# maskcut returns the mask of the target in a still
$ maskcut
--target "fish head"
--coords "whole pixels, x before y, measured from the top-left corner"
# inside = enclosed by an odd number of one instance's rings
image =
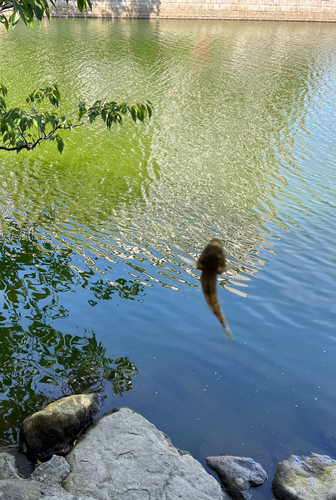
[[[204,271],[220,274],[225,271],[225,256],[223,248],[221,241],[217,239],[213,239],[204,249],[199,258],[197,264],[197,269]]]

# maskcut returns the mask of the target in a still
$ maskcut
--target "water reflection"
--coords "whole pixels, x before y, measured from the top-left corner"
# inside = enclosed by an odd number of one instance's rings
[[[79,275],[68,266],[71,260],[71,251],[67,249],[57,253],[50,243],[38,241],[33,235],[21,230],[16,223],[7,224],[0,240],[0,261],[1,265],[0,284],[1,305],[0,318],[0,363],[1,367],[0,384],[1,397],[0,402],[1,433],[0,444],[18,440],[18,431],[25,416],[40,409],[43,405],[61,396],[89,392],[100,392],[107,380],[111,385],[113,393],[120,396],[133,388],[132,377],[138,374],[137,366],[127,357],[111,357],[106,354],[106,348],[97,340],[94,331],[84,331],[82,335],[78,333],[65,333],[53,328],[52,323],[57,319],[65,318],[70,311],[60,303],[59,295],[69,291],[77,286],[88,287],[98,300],[110,299],[115,292],[122,298],[133,298],[141,293],[141,285],[120,279],[117,287],[91,279],[94,272]]]

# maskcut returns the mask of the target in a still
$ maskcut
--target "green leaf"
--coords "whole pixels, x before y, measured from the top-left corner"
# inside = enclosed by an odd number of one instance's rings
[[[62,154],[64,147],[64,143],[60,136],[58,135],[55,136],[55,137],[57,141],[57,143],[58,151]]]
[[[33,21],[28,21],[26,22],[27,26],[33,30],[34,30],[35,26],[35,22],[32,20]]]
[[[150,101],[146,101],[146,105],[145,103],[146,106],[149,119],[152,117],[152,103]]]
[[[86,5],[86,4],[85,0],[77,0],[77,4],[78,8],[80,11],[81,12],[85,9]]]
[[[6,109],[6,102],[3,97],[0,96],[0,105],[5,111]]]
[[[10,24],[14,27],[20,20],[21,19],[21,15],[19,11],[15,10],[11,16],[10,16],[9,20],[9,24]]]
[[[57,84],[54,84],[54,93],[55,99],[57,100],[58,104],[61,98],[58,86]]]
[[[141,106],[138,108],[137,117],[142,123],[144,120],[144,111],[142,107]]]
[[[136,122],[137,118],[137,115],[136,110],[134,106],[130,106],[129,109],[133,121]]]
[[[11,134],[12,133],[8,132],[7,133],[3,135],[3,143],[5,143],[11,139]]]
[[[6,97],[7,93],[7,89],[4,85],[0,83],[0,92],[2,93],[3,97]]]
[[[0,23],[5,25],[6,30],[8,31],[9,27],[9,23],[6,17],[7,16],[1,15],[0,16]]]

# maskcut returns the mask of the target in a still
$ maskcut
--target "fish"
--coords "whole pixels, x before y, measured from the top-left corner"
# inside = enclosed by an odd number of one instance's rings
[[[226,321],[224,314],[220,305],[220,302],[217,291],[217,274],[221,274],[231,266],[227,266],[223,246],[219,239],[213,239],[204,249],[197,262],[197,269],[201,271],[201,281],[203,293],[207,303],[212,311],[221,323],[226,334],[233,343],[234,341],[234,337]]]

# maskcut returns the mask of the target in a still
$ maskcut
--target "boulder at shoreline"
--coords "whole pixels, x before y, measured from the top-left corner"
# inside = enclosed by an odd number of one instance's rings
[[[224,495],[218,482],[206,472],[202,465],[187,452],[182,452],[173,446],[168,437],[138,413],[128,408],[119,408],[101,418],[87,431],[66,458],[72,470],[63,482],[63,487],[70,493],[77,495],[88,495],[101,500],[179,500],[223,500]]]
[[[251,487],[258,487],[264,484],[269,477],[263,468],[251,458],[223,455],[219,456],[211,457],[207,457],[206,461],[208,465],[212,470],[216,471],[223,485],[227,492],[233,500],[251,500],[252,496]]]
[[[53,450],[52,458],[37,466],[22,451],[19,445],[0,447],[0,499],[15,500],[251,500],[251,488],[263,485],[268,476],[261,466],[250,458],[223,455],[206,458],[209,467],[218,473],[224,488],[187,452],[174,447],[167,436],[137,412],[127,407],[117,408],[104,415],[88,428],[98,407],[98,401],[96,395],[80,395],[64,398],[50,405],[46,409],[27,418],[24,425],[29,451],[35,450],[34,455],[45,457]],[[336,500],[336,461],[325,455],[312,454],[308,457],[293,456],[279,464],[272,484],[275,500]],[[43,424],[42,432],[36,440],[38,447],[30,440],[30,430],[38,430],[39,422]],[[65,434],[70,429],[70,438]]]
[[[26,480],[20,473],[14,456],[19,450],[10,451],[11,455],[7,458],[8,446],[3,452],[2,468],[3,472],[0,481],[0,497],[9,500],[163,500],[230,500],[222,490],[216,479],[206,472],[202,465],[187,452],[183,452],[172,445],[168,437],[138,413],[128,408],[119,408],[103,416],[82,435],[66,458],[54,454],[49,461],[42,463]]]
[[[92,422],[95,414],[99,408],[98,396],[95,394],[83,394],[65,397],[48,405],[45,409],[35,413],[25,419],[22,426],[24,438],[27,444],[28,452],[41,461],[48,459],[54,454],[62,455],[66,455],[72,447],[74,441],[80,433],[84,431]]]
[[[293,455],[288,459],[279,464],[272,483],[272,487],[275,495],[278,500],[336,500],[336,461],[325,455],[312,454],[311,457],[302,457]]]

